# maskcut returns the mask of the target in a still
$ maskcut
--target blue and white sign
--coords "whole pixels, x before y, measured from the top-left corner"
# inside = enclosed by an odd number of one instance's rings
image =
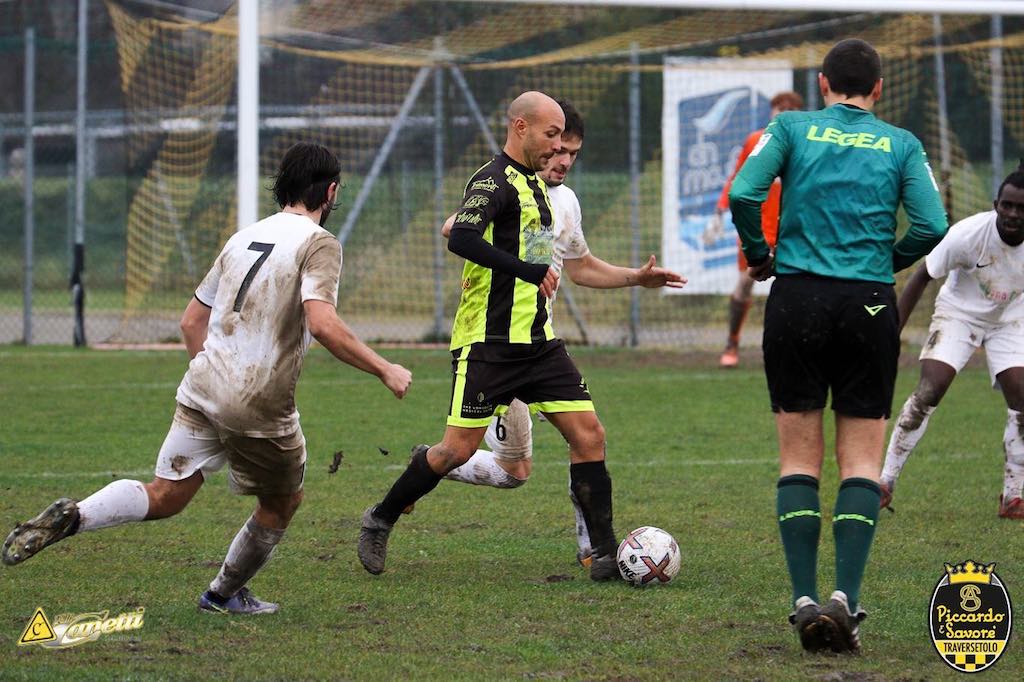
[[[712,229],[712,221],[722,188],[733,172],[744,142],[751,132],[767,125],[770,113],[770,100],[777,92],[793,89],[793,71],[789,62],[774,60],[668,58],[664,66],[663,145],[663,237],[662,262],[665,267],[681,272],[690,280],[682,290],[665,288],[666,292],[690,294],[730,293],[736,285],[738,248],[736,233],[728,211],[722,217],[722,230]],[[767,283],[760,283],[754,291],[767,293]]]

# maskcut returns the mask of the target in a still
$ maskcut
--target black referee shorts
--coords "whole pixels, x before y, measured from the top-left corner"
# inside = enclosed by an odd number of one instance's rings
[[[899,351],[899,321],[894,287],[889,284],[828,278],[811,275],[779,275],[774,282],[766,305],[763,344],[767,380],[773,411],[796,412],[823,409],[830,389],[832,393],[832,409],[839,414],[864,418],[890,417]]]

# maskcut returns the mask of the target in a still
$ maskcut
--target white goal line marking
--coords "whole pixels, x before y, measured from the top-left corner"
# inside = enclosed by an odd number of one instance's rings
[[[661,466],[727,466],[774,465],[779,462],[776,456],[755,458],[702,459],[657,459],[640,461],[624,459],[612,459],[608,462],[611,468],[645,468]],[[151,476],[155,470],[151,467],[143,469],[123,470],[44,472],[21,472],[0,474],[0,481],[7,479],[44,479],[109,478]],[[979,452],[967,453],[939,453],[921,458],[946,461],[979,459],[988,456]],[[406,464],[390,463],[380,466],[370,463],[351,463],[346,461],[346,467],[366,469],[371,468],[379,468],[385,470],[405,470]],[[534,465],[543,467],[554,466],[565,467],[568,463],[567,459],[557,461],[534,461]],[[327,458],[321,461],[307,460],[307,464],[312,468],[327,464]]]
[[[0,383],[0,389],[22,392],[48,392],[116,390],[161,390],[176,389],[181,380],[172,382],[123,382],[90,384],[89,383],[17,386]],[[689,381],[714,381],[726,379],[725,373],[667,374],[662,373],[639,377],[604,377],[598,381],[598,391],[604,384],[625,383],[655,383]],[[356,378],[318,379],[300,379],[298,386],[337,386],[372,385],[376,382],[371,376]],[[451,384],[451,377],[432,377],[421,379],[413,379],[413,386],[422,385]]]

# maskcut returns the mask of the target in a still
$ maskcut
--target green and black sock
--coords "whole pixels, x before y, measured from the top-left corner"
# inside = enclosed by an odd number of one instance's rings
[[[800,596],[808,596],[817,602],[816,574],[818,545],[820,536],[821,518],[817,479],[808,475],[797,474],[781,477],[777,485],[777,512],[781,537],[792,586],[794,603]]]
[[[878,518],[881,494],[879,485],[870,479],[858,478],[849,478],[842,481],[836,502],[833,523],[836,559],[836,589],[843,591],[847,596],[850,609],[856,612],[860,589]]]

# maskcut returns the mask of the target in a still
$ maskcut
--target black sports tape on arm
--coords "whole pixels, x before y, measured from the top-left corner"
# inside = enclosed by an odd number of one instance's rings
[[[512,275],[527,282],[538,285],[544,280],[549,266],[545,264],[533,264],[525,262],[489,244],[480,233],[473,229],[456,226],[452,229],[448,243],[449,251],[479,265]]]

